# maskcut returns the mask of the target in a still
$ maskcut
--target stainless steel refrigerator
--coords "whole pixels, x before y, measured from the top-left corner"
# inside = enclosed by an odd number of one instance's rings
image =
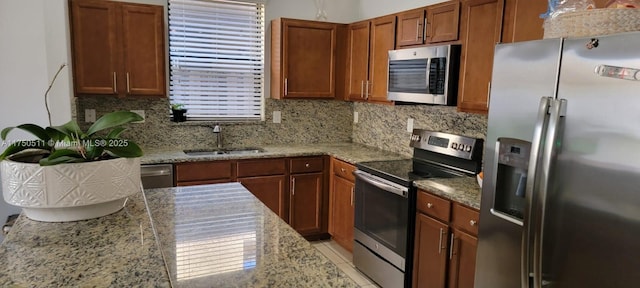
[[[486,144],[476,269],[475,288],[549,287],[640,287],[640,33],[625,33],[615,35],[575,39],[551,39],[519,43],[497,45],[495,53]]]

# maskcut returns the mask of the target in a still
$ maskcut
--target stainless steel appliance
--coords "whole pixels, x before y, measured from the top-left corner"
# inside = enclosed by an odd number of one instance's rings
[[[389,51],[388,78],[388,100],[416,103],[446,105],[456,105],[460,50],[460,45],[444,45],[395,50]]]
[[[640,93],[640,32],[606,36],[571,39],[551,39],[512,44],[501,44],[496,47],[491,92],[478,244],[475,284],[478,288],[547,287],[636,287],[640,281],[640,229],[640,128]]]
[[[173,187],[173,164],[152,164],[150,165],[141,165],[141,181],[144,189]]]
[[[355,221],[353,257],[354,266],[383,287],[411,287],[411,279],[416,203],[416,188],[412,185],[415,180],[437,177],[441,178],[462,177],[479,173],[483,140],[445,133],[415,129],[412,134],[410,144],[414,149],[413,159],[386,161],[363,162],[357,164],[355,188]]]

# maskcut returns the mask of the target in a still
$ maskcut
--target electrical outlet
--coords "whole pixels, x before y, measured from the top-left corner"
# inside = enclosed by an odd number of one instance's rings
[[[282,119],[281,111],[273,111],[273,123],[281,123]]]
[[[85,122],[88,123],[94,123],[96,120],[96,110],[94,109],[85,109]]]
[[[359,119],[359,113],[356,111],[354,111],[353,118],[353,123],[358,123]]]
[[[143,110],[130,110],[130,111],[139,115],[144,119],[140,121],[132,122],[133,123],[144,123],[146,118],[145,115],[145,111]]]
[[[413,130],[414,123],[414,119],[412,118],[408,118],[407,123],[407,132],[412,132]]]

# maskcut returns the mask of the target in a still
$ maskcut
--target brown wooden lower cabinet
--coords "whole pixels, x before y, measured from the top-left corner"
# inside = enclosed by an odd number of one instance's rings
[[[222,183],[237,181],[242,184],[270,209],[293,227],[296,231],[309,240],[328,238],[328,194],[326,190],[329,179],[327,169],[329,165],[327,156],[312,156],[308,157],[249,159],[175,163],[175,182],[177,186],[181,186]]]
[[[336,242],[350,252],[353,250],[354,232],[354,190],[355,186],[354,183],[343,178],[332,175],[330,194],[330,208],[329,233]]]
[[[291,180],[290,209],[289,222],[291,226],[303,236],[321,233],[323,232],[323,221],[322,217],[323,199],[323,173],[311,173],[307,174],[294,174],[290,176]]]
[[[446,287],[453,288],[472,288],[474,284],[477,243],[477,227],[479,215],[478,211],[436,196],[427,193],[423,191],[419,191],[418,201],[429,202],[418,206],[418,212],[416,216],[416,224],[414,254],[413,281],[413,287],[436,288],[442,288]],[[438,212],[447,211],[446,216]]]
[[[414,287],[445,287],[446,264],[448,253],[447,247],[448,229],[448,225],[419,212],[416,221],[416,238],[414,254],[415,259],[413,270],[413,279]]]
[[[275,175],[273,176],[262,176],[254,177],[238,178],[236,182],[240,182],[244,186],[255,196],[281,218],[286,221],[288,221],[288,204],[288,199],[286,191],[286,187],[287,177],[284,175]]]
[[[210,161],[196,162],[176,163],[174,168],[175,174],[175,180],[176,186],[185,186],[192,185],[211,184],[232,182],[232,162],[225,160],[223,161]]]
[[[451,259],[449,263],[449,283],[448,287],[474,287],[475,265],[477,246],[477,238],[460,230],[453,228],[451,235],[453,238],[451,250]]]

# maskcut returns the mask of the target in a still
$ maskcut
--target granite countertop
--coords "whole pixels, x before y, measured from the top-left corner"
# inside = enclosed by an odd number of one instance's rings
[[[468,177],[451,178],[436,178],[432,179],[415,181],[413,185],[420,189],[421,189],[442,197],[465,205],[478,210],[480,209],[481,189],[475,177]]]
[[[182,149],[176,148],[150,148],[144,149],[145,153],[141,160],[141,164],[177,163],[182,162],[190,162],[220,160],[237,159],[292,157],[324,155],[328,155],[349,163],[354,164],[359,162],[385,160],[389,160],[406,159],[410,157],[387,151],[355,143],[315,143],[313,144],[301,144],[271,145],[259,146],[265,151],[260,153],[238,154],[229,154],[205,156],[190,156],[184,153]]]
[[[406,159],[410,157],[364,145],[355,143],[316,143],[310,144],[267,145],[259,147],[265,151],[261,153],[205,156],[188,156],[179,148],[157,148],[145,149],[145,155],[142,159],[142,164],[172,163],[219,160],[261,158],[292,157],[323,155],[328,155],[354,165],[359,162]],[[416,181],[414,185],[419,188],[429,191],[444,198],[455,201],[476,209],[480,209],[480,189],[474,177],[447,178],[441,178]]]
[[[150,189],[130,197],[124,209],[110,215],[95,219],[62,223],[48,223],[33,221],[21,215],[0,248],[0,287],[359,287],[354,282],[294,230],[264,205],[239,183],[220,184],[157,189]]]
[[[45,223],[31,220],[22,214],[18,219],[0,247],[0,287],[170,287],[166,270],[158,248],[141,192],[129,198],[125,208],[113,214],[99,218],[82,221],[59,223]]]
[[[358,287],[355,283],[308,242],[255,197],[239,183],[220,184],[146,190],[146,194],[148,206],[168,269],[171,281],[175,287]]]

